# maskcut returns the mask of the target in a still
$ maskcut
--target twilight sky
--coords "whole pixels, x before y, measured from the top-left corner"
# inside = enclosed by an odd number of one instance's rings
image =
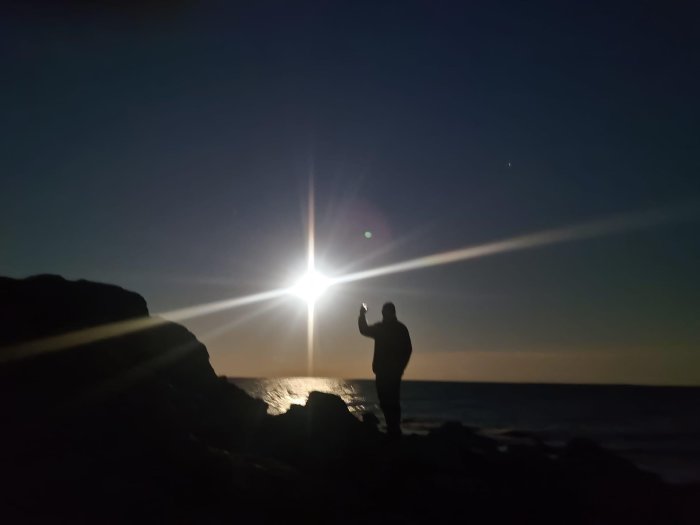
[[[19,277],[45,272],[114,283],[143,294],[153,313],[288,286],[305,266],[307,188],[311,172],[316,184],[317,265],[330,276],[625,213],[686,210],[700,203],[700,38],[697,31],[698,8],[691,2],[363,2],[134,2],[130,9],[108,2],[19,2],[0,17],[1,108],[0,175],[0,274]],[[372,343],[357,333],[356,318],[360,301],[368,302],[370,320],[378,320],[382,302],[392,299],[411,332],[415,351],[406,377],[427,379],[678,384],[700,384],[700,222],[693,218],[623,232],[348,283],[331,289],[317,304],[316,375],[369,377]],[[218,373],[239,376],[302,375],[306,370],[306,306],[295,297],[285,297],[184,322],[207,346]]]

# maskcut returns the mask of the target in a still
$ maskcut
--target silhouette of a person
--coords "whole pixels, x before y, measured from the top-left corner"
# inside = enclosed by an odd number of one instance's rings
[[[361,307],[358,323],[360,333],[375,340],[372,368],[376,378],[376,387],[380,405],[385,417],[388,435],[393,438],[399,438],[401,434],[401,428],[400,385],[403,373],[409,361],[412,351],[412,345],[407,327],[397,319],[395,305],[389,302],[383,305],[382,312],[383,320],[370,326],[367,322],[365,305]]]

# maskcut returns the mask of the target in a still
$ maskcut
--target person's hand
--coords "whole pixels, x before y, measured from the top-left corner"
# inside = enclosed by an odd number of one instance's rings
[[[363,316],[366,314],[367,310],[367,308],[365,304],[363,303],[361,306],[360,311],[360,315]]]

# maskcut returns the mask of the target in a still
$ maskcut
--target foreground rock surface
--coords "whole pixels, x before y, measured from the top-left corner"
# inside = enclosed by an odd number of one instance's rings
[[[639,524],[698,524],[698,486],[672,487],[589,441],[580,438],[557,450],[527,439],[505,446],[457,423],[449,423],[425,436],[407,436],[399,443],[387,442],[370,419],[361,423],[339,397],[314,391],[304,406],[294,406],[282,416],[267,416],[265,405],[214,374],[205,347],[181,325],[151,319],[142,297],[117,287],[82,281],[71,282],[55,276],[41,276],[23,280],[0,278],[0,409],[4,426],[0,440],[0,513],[3,523],[219,523],[289,521],[328,523],[419,523],[441,521],[508,523]],[[67,332],[80,335],[77,346],[55,338]],[[101,337],[105,325],[118,328],[117,336]]]

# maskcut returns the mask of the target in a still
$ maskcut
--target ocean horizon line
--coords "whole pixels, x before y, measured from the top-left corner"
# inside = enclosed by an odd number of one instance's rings
[[[567,382],[554,382],[548,381],[544,382],[526,381],[519,382],[505,381],[467,380],[462,381],[447,379],[420,379],[404,378],[401,383],[435,383],[458,384],[489,385],[514,386],[551,386],[574,387],[609,387],[642,388],[681,389],[700,389],[700,385],[692,385],[621,383],[589,383]],[[223,376],[230,380],[264,380],[287,379],[329,379],[347,381],[362,381],[373,382],[374,378],[369,377],[355,378],[331,376],[280,375],[262,376],[233,376],[225,374]]]

